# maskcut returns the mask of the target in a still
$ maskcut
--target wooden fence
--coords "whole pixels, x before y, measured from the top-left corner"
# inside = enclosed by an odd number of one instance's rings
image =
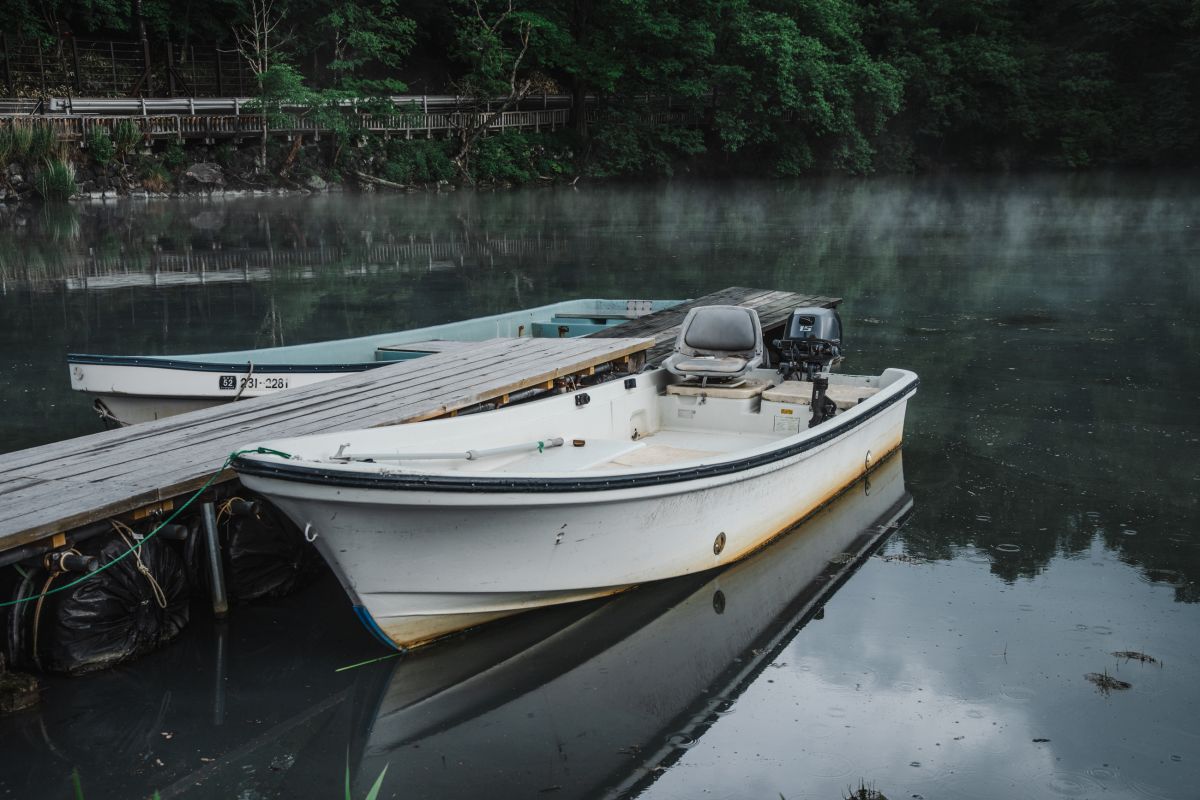
[[[198,139],[210,143],[220,140],[239,140],[262,137],[265,118],[259,113],[234,114],[168,114],[137,116],[48,115],[33,118],[19,115],[0,116],[0,129],[21,125],[46,126],[53,130],[59,141],[74,142],[85,148],[91,129],[104,128],[111,133],[118,124],[135,125],[144,141]],[[347,113],[354,131],[410,138],[423,136],[427,138],[475,126],[490,118],[489,130],[553,131],[566,126],[571,109],[555,109],[510,111],[495,115],[478,112],[433,112],[409,111],[383,115]],[[269,135],[308,135],[317,140],[332,129],[313,116],[299,111],[268,115],[266,129]]]

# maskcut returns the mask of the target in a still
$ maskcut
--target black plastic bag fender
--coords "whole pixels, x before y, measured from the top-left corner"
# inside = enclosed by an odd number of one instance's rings
[[[31,620],[37,631],[25,633],[31,647],[36,639],[36,664],[46,671],[74,674],[105,668],[147,653],[175,638],[189,620],[190,587],[180,557],[168,542],[155,538],[144,540],[138,550],[68,590],[48,596]],[[76,546],[83,555],[95,555],[102,565],[110,563],[129,548],[133,537],[114,534],[94,537]],[[50,587],[62,586],[81,577],[76,573],[59,574]]]
[[[225,529],[226,581],[230,597],[237,601],[282,597],[303,587],[314,577],[321,562],[320,556],[295,525],[266,501],[259,500],[257,514],[232,515]]]

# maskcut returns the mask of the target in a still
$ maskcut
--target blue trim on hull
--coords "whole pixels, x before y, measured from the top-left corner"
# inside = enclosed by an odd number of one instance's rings
[[[354,605],[353,609],[359,620],[368,631],[380,642],[391,649],[402,652],[406,649],[399,646],[386,635],[374,620],[365,607],[358,605]]]

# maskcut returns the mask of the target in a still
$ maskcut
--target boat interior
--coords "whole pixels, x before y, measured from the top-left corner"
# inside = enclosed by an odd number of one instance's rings
[[[584,391],[497,411],[411,425],[319,437],[308,445],[316,460],[370,471],[534,474],[591,471],[638,471],[726,460],[765,450],[853,410],[908,373],[892,369],[878,376],[829,374],[830,358],[801,374],[786,364],[768,368],[757,317],[752,310],[727,305],[693,309],[683,323],[674,352],[661,369],[591,387]],[[292,452],[285,441],[279,448]]]
[[[443,352],[492,338],[570,338],[594,333],[678,304],[679,300],[599,299],[580,299],[471,319],[407,330],[339,340],[248,350],[173,356],[172,359],[205,363],[237,363],[307,365],[381,363],[412,359]]]

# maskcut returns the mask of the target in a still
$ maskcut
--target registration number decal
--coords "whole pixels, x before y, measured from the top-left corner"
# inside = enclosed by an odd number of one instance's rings
[[[288,378],[274,377],[262,378],[250,376],[239,378],[233,375],[221,375],[219,379],[219,390],[260,390],[276,390],[288,388]]]

